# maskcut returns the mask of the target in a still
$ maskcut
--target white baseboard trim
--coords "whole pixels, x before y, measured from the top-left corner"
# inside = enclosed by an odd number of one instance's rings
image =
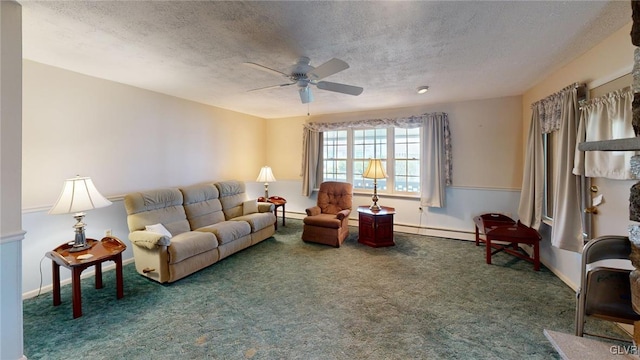
[[[399,232],[417,235],[421,235],[455,239],[460,240],[466,240],[475,241],[475,233],[466,230],[446,228],[430,227],[406,224],[394,223],[394,231]],[[287,218],[292,218],[300,220],[304,219],[306,214],[295,212],[287,212]],[[358,226],[358,218],[349,218],[349,225],[354,226]],[[281,222],[281,217],[279,221]]]
[[[48,292],[51,292],[53,288],[52,284],[34,290],[26,292],[21,295],[23,300],[29,299]],[[81,275],[81,279],[90,278],[95,276],[95,270],[92,266],[92,270],[85,272]],[[102,268],[103,272],[113,270],[115,269],[115,263],[110,263]],[[133,262],[134,261],[133,257],[128,259],[123,259],[123,266]],[[66,285],[71,283],[71,278],[61,280],[61,286]]]
[[[572,281],[556,268],[552,266],[541,256],[540,262],[546,267],[555,275],[575,292],[579,289],[579,284],[576,284]],[[532,257],[533,249],[530,245],[522,244],[519,246],[524,250]]]

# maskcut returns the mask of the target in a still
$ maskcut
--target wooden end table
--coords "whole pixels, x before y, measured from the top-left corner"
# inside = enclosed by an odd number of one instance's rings
[[[57,306],[61,304],[60,288],[60,265],[72,271],[72,296],[73,318],[78,318],[82,315],[80,277],[83,270],[91,266],[95,266],[95,288],[100,290],[103,286],[102,279],[102,263],[106,261],[114,261],[116,265],[116,274],[117,296],[118,300],[124,296],[123,287],[122,258],[122,252],[126,249],[126,245],[121,241],[114,237],[106,237],[99,241],[92,239],[87,239],[87,243],[92,247],[83,251],[73,252],[68,251],[74,246],[68,243],[62,244],[52,251],[47,252],[46,256],[52,260],[53,280],[53,305]],[[89,258],[83,259],[84,255],[93,255]]]
[[[395,208],[382,206],[380,210],[376,211],[369,209],[369,206],[359,206],[357,210],[359,214],[359,233],[358,242],[373,247],[380,247],[393,246],[395,245],[393,237],[393,216],[395,213]]]
[[[279,207],[282,207],[282,226],[286,226],[285,223],[285,206],[287,202],[284,198],[276,196],[272,197],[269,197],[268,202],[273,204],[274,206],[274,214],[276,217],[275,229],[276,231],[278,226],[277,223],[277,211]]]

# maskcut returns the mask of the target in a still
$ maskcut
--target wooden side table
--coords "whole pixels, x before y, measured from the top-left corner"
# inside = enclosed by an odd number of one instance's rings
[[[100,290],[103,286],[102,279],[102,263],[106,261],[114,261],[116,265],[116,274],[117,296],[118,300],[123,297],[122,252],[126,249],[126,245],[121,241],[114,237],[106,237],[99,241],[92,239],[87,239],[87,243],[92,247],[86,250],[75,252],[68,251],[74,246],[66,243],[59,246],[55,249],[46,253],[46,256],[52,260],[53,280],[53,305],[57,306],[61,304],[60,288],[60,265],[72,271],[72,296],[73,318],[82,317],[81,294],[80,278],[82,271],[91,266],[95,266],[95,288]],[[92,256],[88,258],[84,258],[88,255]]]
[[[269,197],[268,202],[272,203],[274,206],[274,214],[276,217],[275,229],[277,230],[277,211],[279,207],[282,207],[282,226],[286,226],[285,223],[285,217],[286,213],[285,210],[285,206],[287,201],[284,198],[276,196],[272,196],[274,197]]]
[[[373,211],[367,206],[359,206],[357,210],[359,214],[359,235],[358,242],[369,246],[376,247],[394,246],[395,244],[393,238],[393,216],[395,213],[395,208],[382,206],[380,211]]]

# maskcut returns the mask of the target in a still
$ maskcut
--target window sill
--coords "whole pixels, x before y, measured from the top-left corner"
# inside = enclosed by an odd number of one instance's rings
[[[380,197],[395,198],[412,199],[419,200],[421,195],[417,194],[402,194],[396,193],[392,194],[388,193],[378,192],[378,196]],[[373,196],[373,191],[369,192],[364,190],[354,190],[353,194],[355,195],[368,196]]]

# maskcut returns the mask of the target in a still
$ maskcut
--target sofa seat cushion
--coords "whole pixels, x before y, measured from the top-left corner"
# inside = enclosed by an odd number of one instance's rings
[[[306,225],[316,226],[328,228],[332,228],[336,229],[340,228],[341,222],[335,214],[320,214],[318,215],[305,217],[303,221]]]
[[[215,235],[211,233],[204,233],[196,231],[189,231],[176,235],[171,238],[171,243],[168,248],[169,256],[169,264],[174,264],[196,255],[218,248],[218,242]]]
[[[240,221],[227,221],[196,229],[197,232],[209,232],[215,234],[216,238],[217,238],[220,245],[228,243],[243,237],[251,234],[251,227],[248,222]]]
[[[274,214],[270,212],[266,213],[254,213],[238,217],[231,219],[234,221],[243,221],[249,223],[251,227],[251,232],[256,232],[270,226],[275,224],[276,218]]]

